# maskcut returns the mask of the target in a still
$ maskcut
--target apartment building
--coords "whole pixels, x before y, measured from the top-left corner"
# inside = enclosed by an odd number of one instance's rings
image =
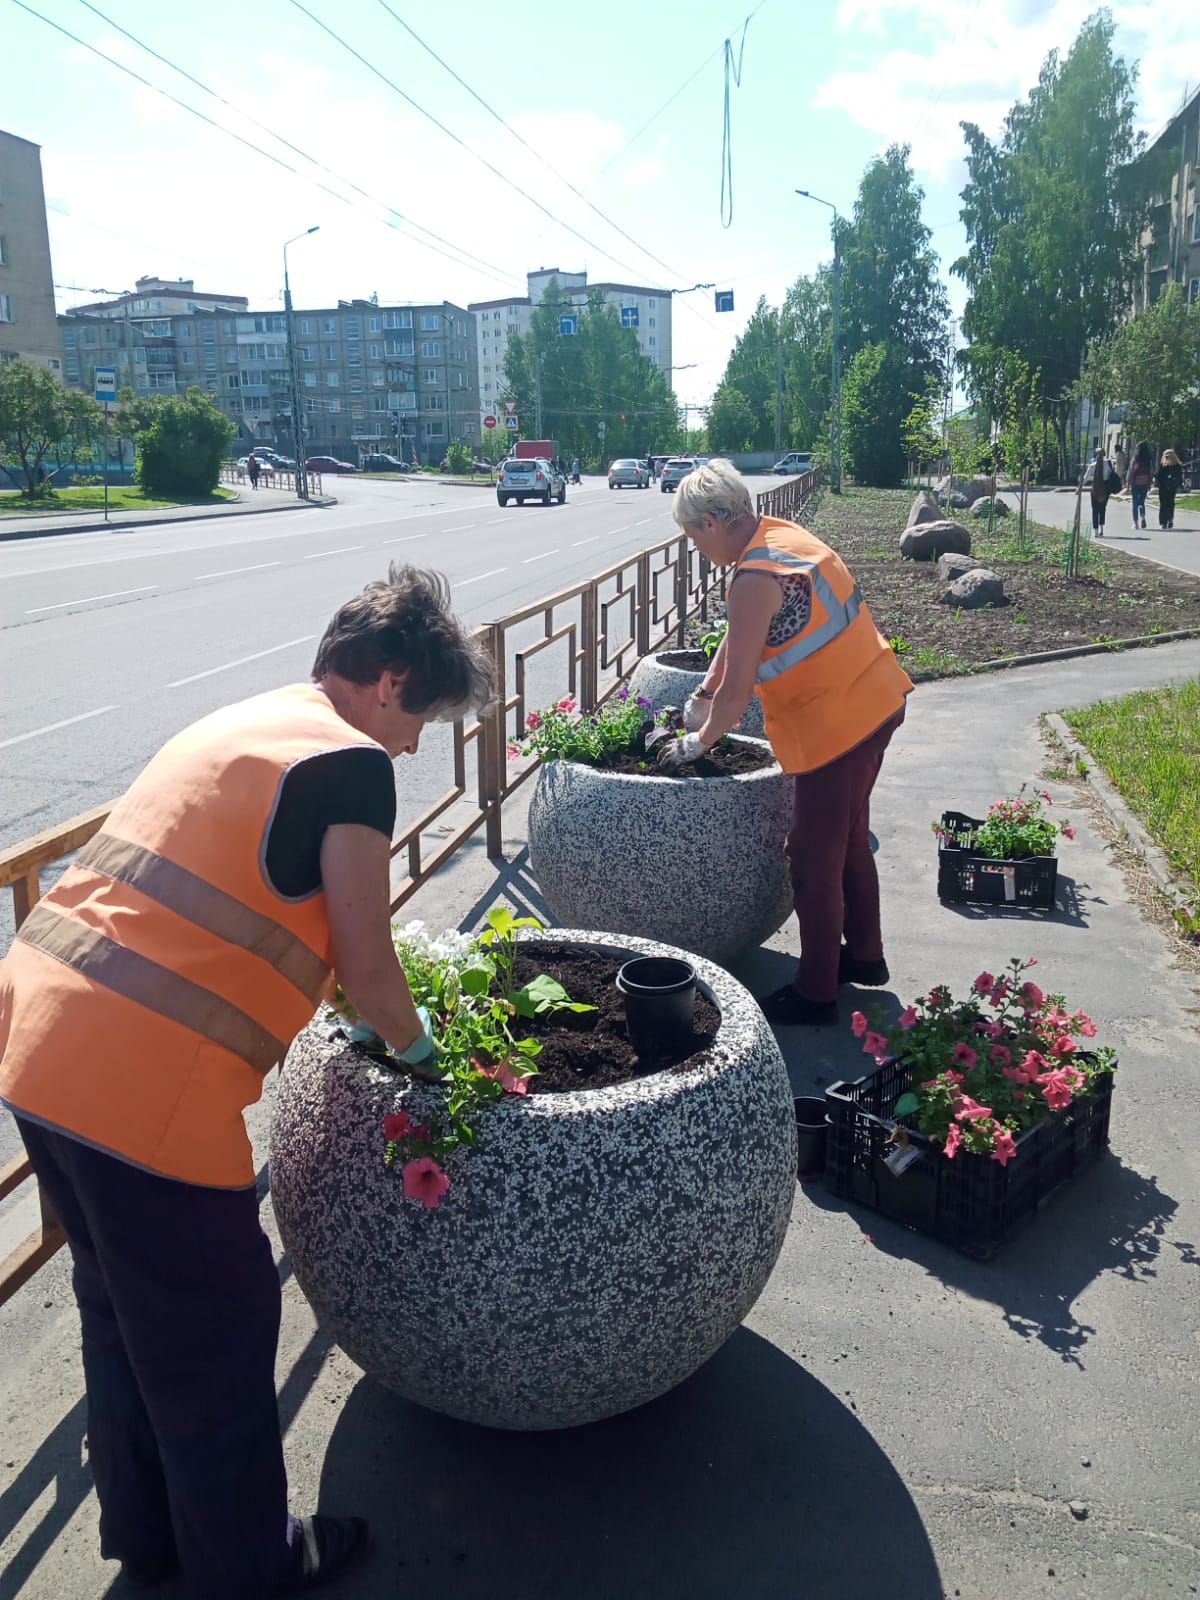
[[[403,448],[406,459],[439,462],[455,436],[473,445],[479,440],[474,323],[466,310],[449,302],[412,306],[383,306],[355,299],[329,308],[293,310],[295,352],[306,452],[355,459],[361,450]],[[142,279],[135,294],[71,310],[60,317],[67,383],[89,389],[96,364],[118,366],[118,382],[141,392],[182,392],[194,384],[209,393],[237,426],[237,445],[268,444],[292,452],[295,446],[285,313],[281,311],[250,312],[246,298],[200,294],[185,280],[168,286],[156,279]]]
[[[605,303],[616,308],[622,324],[636,332],[641,351],[661,369],[670,384],[672,364],[672,290],[605,282],[589,285],[586,272],[565,272],[553,267],[527,273],[527,296],[470,303],[469,309],[475,320],[479,363],[479,395],[483,414],[495,414],[505,395],[504,362],[508,341],[514,333],[528,333],[534,308],[542,302],[551,280],[556,280],[561,293],[576,306],[586,306],[590,296],[599,290]]]
[[[61,373],[62,352],[55,312],[55,300],[39,146],[14,135],[0,131],[0,360],[20,357]]]
[[[1152,212],[1143,240],[1143,270],[1140,282],[1135,286],[1134,311],[1154,302],[1170,282],[1180,283],[1190,303],[1200,300],[1200,204],[1198,200],[1198,176],[1200,172],[1200,89],[1193,93],[1152,144],[1151,150],[1171,157],[1171,177]]]

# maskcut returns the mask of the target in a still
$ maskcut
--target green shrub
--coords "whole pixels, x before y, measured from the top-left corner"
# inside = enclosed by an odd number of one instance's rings
[[[207,395],[194,386],[181,396],[164,397],[155,411],[151,425],[138,436],[137,481],[148,495],[197,497],[211,494],[216,487],[226,450],[235,430],[233,424]]]
[[[450,444],[447,453],[448,469],[450,473],[458,475],[472,475],[474,458],[468,446],[461,439],[453,439]]]

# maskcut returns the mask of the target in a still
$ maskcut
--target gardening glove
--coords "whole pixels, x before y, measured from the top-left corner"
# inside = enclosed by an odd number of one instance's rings
[[[376,1031],[369,1023],[362,1019],[352,1021],[344,1016],[338,1014],[334,1020],[337,1027],[349,1041],[357,1043],[370,1043],[376,1036]]]
[[[398,1060],[406,1064],[418,1066],[429,1062],[434,1052],[434,1043],[431,1018],[427,1008],[418,1004],[416,1011],[422,1026],[422,1032],[413,1043],[403,1053],[393,1050],[389,1051]]]
[[[712,700],[695,695],[691,695],[686,702],[683,714],[683,725],[685,730],[689,732],[698,732],[705,724],[708,718]]]
[[[695,762],[708,752],[698,732],[692,731],[681,736],[662,741],[658,754],[659,766],[670,771],[678,770]]]

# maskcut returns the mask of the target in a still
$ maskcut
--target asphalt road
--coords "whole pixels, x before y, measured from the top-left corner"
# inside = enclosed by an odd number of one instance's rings
[[[0,641],[4,690],[0,711],[0,844],[11,844],[117,795],[170,735],[222,704],[307,676],[317,640],[335,606],[397,559],[438,567],[451,579],[458,611],[473,623],[489,620],[585,578],[621,557],[672,536],[671,499],[655,490],[609,492],[601,479],[570,490],[566,505],[499,508],[492,489],[342,479],[336,508],[176,523],[137,530],[55,536],[0,545]],[[449,733],[434,729],[418,757],[402,759],[397,774],[402,816],[443,790]],[[565,651],[546,650],[535,675],[552,692],[565,677]]]

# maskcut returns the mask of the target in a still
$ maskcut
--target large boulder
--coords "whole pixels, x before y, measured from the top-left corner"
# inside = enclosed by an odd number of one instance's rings
[[[971,508],[973,515],[980,518],[986,518],[992,510],[994,504],[989,496],[975,501]],[[995,518],[999,519],[1005,517],[1009,514],[1009,508],[1006,502],[997,497],[994,503]]]
[[[982,566],[977,566],[971,570],[964,573],[951,583],[942,597],[943,604],[966,610],[1005,606],[1007,602],[1002,579],[994,572]]]
[[[959,490],[955,490],[950,493],[946,500],[946,505],[952,509],[968,509],[970,504],[967,494]]]
[[[933,560],[944,554],[952,552],[969,555],[971,548],[971,536],[969,530],[960,523],[950,520],[942,520],[904,529],[900,542],[900,554],[903,559],[920,560]]]
[[[974,557],[958,553],[948,553],[938,558],[937,567],[939,578],[948,585],[967,572],[982,567],[983,563]]]
[[[968,501],[968,506],[972,506],[979,500],[990,496],[992,491],[992,481],[989,475],[977,475],[962,487]]]
[[[928,490],[922,490],[915,496],[908,518],[908,526],[917,526],[942,519],[942,512],[933,495]]]

